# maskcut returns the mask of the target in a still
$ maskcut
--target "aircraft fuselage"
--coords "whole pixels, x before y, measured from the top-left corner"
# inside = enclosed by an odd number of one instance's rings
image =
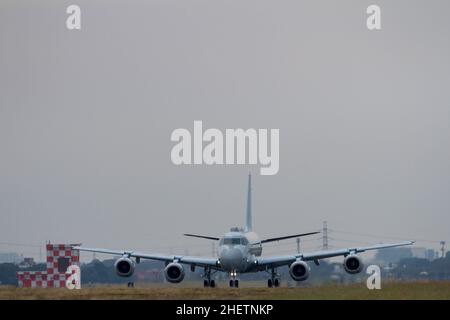
[[[256,233],[252,232],[239,231],[235,230],[225,234],[220,240],[218,254],[221,267],[224,271],[231,272],[243,273],[252,269],[256,266],[256,257],[261,256],[262,252],[262,245]]]

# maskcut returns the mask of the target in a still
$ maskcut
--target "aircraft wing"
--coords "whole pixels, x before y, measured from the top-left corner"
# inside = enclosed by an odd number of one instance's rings
[[[354,254],[372,250],[411,245],[415,241],[406,241],[404,242],[395,243],[389,244],[381,244],[364,247],[347,248],[332,250],[318,251],[309,253],[305,253],[290,255],[281,256],[265,257],[261,257],[257,258],[257,268],[262,269],[266,267],[276,267],[285,265],[289,265],[297,260],[310,261],[317,261],[321,259],[329,258],[339,256],[346,256],[350,254]]]
[[[264,243],[270,242],[284,240],[288,239],[301,237],[311,235],[320,233],[320,231],[315,231],[317,232],[312,232],[300,234],[284,236],[280,237],[264,239],[259,242]]]
[[[194,265],[202,267],[209,266],[219,270],[218,258],[200,257],[191,256],[175,255],[153,254],[142,253],[137,251],[113,250],[97,248],[89,248],[77,246],[74,246],[73,249],[82,251],[100,253],[123,256],[124,255],[131,257],[142,259],[147,259],[168,262],[178,261],[180,263]]]

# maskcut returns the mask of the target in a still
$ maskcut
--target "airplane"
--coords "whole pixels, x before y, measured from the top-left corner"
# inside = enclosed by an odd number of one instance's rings
[[[288,255],[273,256],[267,257],[262,256],[262,245],[269,242],[278,241],[320,233],[319,231],[264,239],[260,239],[252,227],[252,201],[251,176],[249,173],[248,182],[245,228],[234,227],[220,238],[218,237],[186,233],[185,236],[200,238],[219,242],[218,257],[200,257],[180,255],[170,255],[121,250],[112,250],[96,248],[89,248],[75,245],[72,249],[82,251],[116,255],[122,256],[113,264],[118,276],[129,277],[134,273],[136,263],[143,259],[159,260],[165,262],[164,274],[167,281],[171,283],[180,283],[185,277],[184,265],[190,266],[190,270],[194,272],[196,267],[203,268],[204,287],[216,287],[216,282],[210,277],[217,272],[226,272],[230,275],[229,286],[239,288],[239,274],[264,271],[271,275],[266,284],[269,288],[281,286],[277,268],[285,265],[289,266],[289,274],[294,281],[305,281],[310,276],[310,268],[307,262],[312,261],[319,266],[319,260],[339,256],[344,256],[343,264],[344,270],[350,274],[357,274],[363,270],[363,261],[357,254],[367,251],[410,245],[415,241],[407,241],[389,244],[379,244],[363,247],[345,248],[333,250],[327,250],[312,252],[295,253]]]

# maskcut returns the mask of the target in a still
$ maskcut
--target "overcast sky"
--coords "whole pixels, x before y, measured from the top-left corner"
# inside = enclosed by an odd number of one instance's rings
[[[436,1],[259,1],[192,0],[110,1],[2,1],[0,10],[0,251],[16,251],[34,255],[37,249],[5,245],[9,243],[41,245],[47,240],[54,242],[80,242],[89,246],[200,254],[212,252],[208,240],[183,238],[182,232],[221,235],[232,226],[244,224],[246,178],[249,171],[253,173],[254,227],[262,238],[320,229],[325,219],[330,229],[381,236],[367,239],[330,231],[331,246],[347,246],[399,239],[449,240],[450,208],[450,1]],[[172,131],[177,128],[193,129],[193,120],[202,120],[205,128],[280,128],[280,170],[276,176],[260,176],[258,166],[173,166],[170,157]],[[65,29],[66,6],[75,3],[82,9],[82,29],[76,32]],[[369,31],[366,27],[366,7],[375,3],[382,7],[382,31]],[[294,240],[269,248],[268,253],[292,251]],[[317,249],[321,242],[314,236],[303,249]],[[417,245],[438,248],[438,243],[419,241]]]

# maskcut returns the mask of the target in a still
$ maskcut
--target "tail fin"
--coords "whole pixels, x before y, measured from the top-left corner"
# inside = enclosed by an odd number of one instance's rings
[[[247,201],[246,214],[246,219],[245,230],[246,232],[251,231],[252,231],[252,210],[251,191],[251,174],[249,174],[248,179]]]

